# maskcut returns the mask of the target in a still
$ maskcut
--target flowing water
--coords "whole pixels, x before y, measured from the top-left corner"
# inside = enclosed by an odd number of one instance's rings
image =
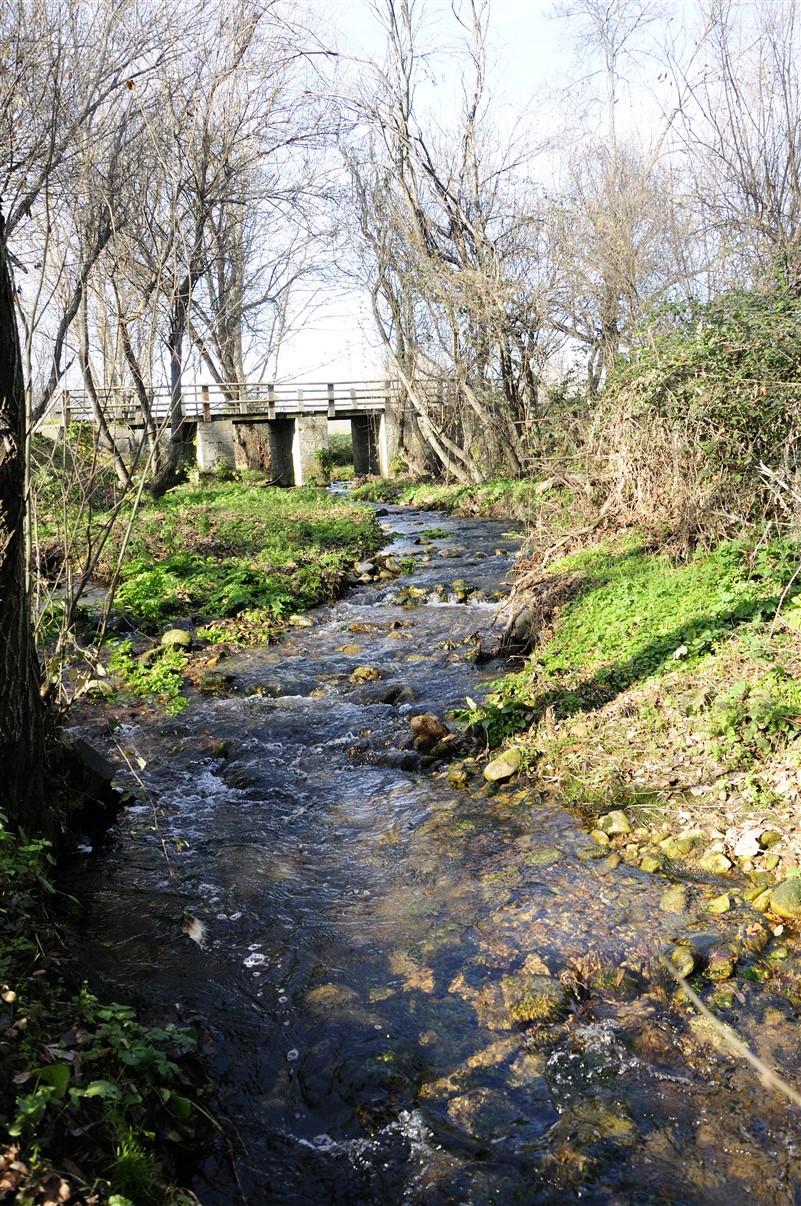
[[[389,508],[395,558],[428,552],[411,577],[362,587],[275,646],[241,653],[221,664],[228,678],[225,695],[197,696],[180,719],[164,722],[140,710],[116,734],[120,746],[147,763],[141,775],[151,799],[127,810],[103,847],[84,854],[71,887],[85,903],[80,938],[84,962],[111,992],[131,994],[163,1019],[198,1019],[245,1201],[293,1206],[483,1203],[785,1203],[801,1201],[798,1111],[767,1090],[676,995],[654,957],[677,941],[713,944],[733,918],[697,920],[702,900],[723,890],[714,880],[687,882],[687,907],[677,914],[660,907],[668,882],[624,863],[614,868],[570,814],[522,780],[489,792],[478,773],[459,787],[444,765],[422,766],[409,741],[411,715],[460,707],[506,669],[502,662],[476,663],[475,650],[495,640],[493,592],[501,590],[519,540],[504,525]],[[784,991],[799,969],[791,950],[782,976],[764,985],[743,975],[734,982],[727,1017],[761,1056],[796,1082],[800,1069],[795,1012]],[[221,1144],[199,1168],[195,1189],[204,1206],[226,1206],[241,1199]],[[466,578],[488,601],[456,603],[435,586]],[[180,923],[186,911],[206,924],[206,946],[190,941]],[[530,1004],[548,977],[557,1003],[552,1011]],[[415,606],[401,606],[398,592],[410,583],[426,591]],[[760,931],[753,915],[736,917],[742,935]],[[418,534],[435,526],[448,534],[420,546]],[[381,679],[352,681],[359,666],[378,670]],[[751,975],[771,953],[752,958]]]

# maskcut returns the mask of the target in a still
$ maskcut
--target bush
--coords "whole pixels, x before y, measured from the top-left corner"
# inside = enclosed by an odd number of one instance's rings
[[[663,522],[690,542],[703,533],[721,535],[769,516],[795,520],[796,505],[789,492],[762,470],[763,465],[791,486],[801,466],[801,300],[786,293],[770,295],[753,292],[731,292],[704,304],[693,302],[656,311],[640,335],[636,346],[616,365],[597,413],[591,445],[606,465],[606,476],[617,508],[638,521]]]

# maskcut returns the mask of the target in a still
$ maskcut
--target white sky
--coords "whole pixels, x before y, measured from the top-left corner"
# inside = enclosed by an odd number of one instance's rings
[[[506,101],[513,114],[526,107],[546,84],[556,82],[569,68],[569,56],[563,44],[559,21],[552,17],[552,0],[492,0],[489,63],[491,92]],[[377,347],[371,346],[371,322],[366,301],[353,292],[331,300],[320,306],[301,332],[286,341],[279,356],[279,377],[284,380],[341,381],[367,380],[383,376],[382,357]],[[380,55],[384,39],[365,0],[319,0],[321,18],[328,17],[340,30],[344,46],[353,53]],[[448,0],[425,0],[426,31],[435,38],[455,29]],[[448,105],[448,92],[458,86],[459,74],[449,73],[447,61],[439,69],[423,100],[437,98],[441,90],[443,104]]]

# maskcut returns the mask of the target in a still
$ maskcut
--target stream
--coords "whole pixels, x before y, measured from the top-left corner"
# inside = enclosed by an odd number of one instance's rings
[[[410,717],[430,710],[439,717],[481,695],[509,667],[500,660],[477,663],[474,651],[497,640],[496,603],[521,539],[506,524],[389,507],[383,522],[394,532],[393,558],[417,557],[412,575],[358,587],[276,645],[238,653],[224,661],[225,691],[198,695],[178,718],[165,720],[140,707],[124,720],[115,741],[146,764],[140,775],[151,798],[128,808],[105,841],[80,855],[69,889],[83,903],[79,939],[83,965],[105,992],[136,999],[159,1021],[198,1021],[219,1115],[231,1139],[239,1188],[223,1143],[212,1144],[193,1185],[202,1205],[360,1206],[563,1203],[801,1203],[799,1110],[769,1090],[677,993],[656,956],[687,936],[709,947],[738,925],[741,938],[760,930],[757,915],[698,916],[701,903],[724,890],[714,876],[685,881],[693,908],[665,911],[666,878],[607,858],[574,816],[525,779],[488,789],[478,768],[462,783],[451,763],[422,764],[411,742]],[[778,979],[765,984],[743,973],[733,980],[727,1019],[752,1049],[795,1085],[801,1073],[796,1011]],[[480,591],[463,604],[435,588],[462,579]],[[180,924],[185,911],[205,924],[205,946],[192,942]],[[788,947],[781,971],[788,984],[800,965]],[[755,943],[753,968],[772,957]],[[354,682],[359,666],[381,675]]]

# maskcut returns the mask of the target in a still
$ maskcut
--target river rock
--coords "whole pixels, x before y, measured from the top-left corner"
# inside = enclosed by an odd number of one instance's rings
[[[410,727],[416,738],[434,741],[440,741],[450,735],[450,730],[434,713],[428,712],[410,717]]]
[[[204,693],[212,694],[223,691],[233,681],[235,676],[214,671],[206,671],[201,676],[197,685],[199,690]]]
[[[763,831],[760,835],[759,840],[759,844],[762,849],[768,849],[777,843],[782,840],[782,835],[778,831],[768,829]]]
[[[686,978],[693,974],[698,964],[698,958],[695,952],[691,948],[684,946],[676,946],[671,951],[669,955],[669,961],[671,965],[681,977]]]
[[[731,869],[732,865],[731,861],[722,852],[714,850],[707,850],[698,861],[699,866],[703,869],[713,874],[723,874]]]
[[[375,681],[381,679],[381,672],[377,668],[369,666],[360,666],[355,668],[349,677],[351,682],[356,682]]]
[[[468,773],[463,764],[458,762],[450,764],[447,773],[447,780],[453,787],[462,788],[466,787],[468,779]]]
[[[688,905],[688,892],[686,887],[682,884],[677,884],[672,885],[663,895],[660,900],[659,905],[660,909],[664,912],[671,913],[682,913],[687,911]]]
[[[755,897],[751,900],[751,904],[754,909],[763,913],[770,908],[773,891],[772,887],[762,891]]]
[[[801,877],[793,877],[785,880],[772,891],[770,899],[770,909],[781,917],[790,918],[801,917]]]
[[[533,614],[529,608],[525,607],[515,613],[507,629],[505,641],[527,647],[533,645],[537,635],[536,624]]]
[[[669,858],[678,859],[686,857],[693,849],[707,841],[707,835],[705,831],[698,829],[687,829],[677,835],[668,837],[659,842],[659,847]]]
[[[706,905],[706,911],[716,915],[721,915],[727,913],[731,907],[731,899],[728,893],[724,893],[709,901]]]
[[[165,632],[161,638],[161,645],[166,647],[191,649],[192,641],[191,633],[184,629],[178,628],[174,628]]]
[[[290,626],[297,628],[311,628],[313,625],[313,621],[307,616],[297,614],[293,614],[288,617],[287,622]]]
[[[491,762],[484,768],[483,775],[486,780],[490,782],[502,781],[509,778],[518,772],[523,762],[522,750],[518,747],[513,747],[505,751]]]
[[[118,769],[103,754],[81,737],[74,737],[69,744],[76,764],[79,768],[82,789],[91,796],[101,797],[107,792]]]
[[[760,831],[756,829],[751,829],[743,832],[738,839],[733,852],[736,858],[741,859],[748,859],[752,858],[759,853],[761,847],[759,841]]]
[[[737,961],[737,954],[727,946],[716,946],[708,953],[707,974],[713,982],[720,982],[730,979],[734,974]]]
[[[599,817],[597,821],[597,828],[603,832],[610,836],[623,835],[631,832],[631,827],[625,813],[621,810],[614,810]]]
[[[566,987],[558,980],[546,975],[523,973],[506,977],[501,982],[501,989],[505,1006],[514,1021],[523,1024],[536,1021],[554,1021],[566,1015],[569,1004],[569,993]]]
[[[365,561],[356,563],[353,568],[356,575],[360,576],[372,576],[376,571],[376,565],[369,561]]]

